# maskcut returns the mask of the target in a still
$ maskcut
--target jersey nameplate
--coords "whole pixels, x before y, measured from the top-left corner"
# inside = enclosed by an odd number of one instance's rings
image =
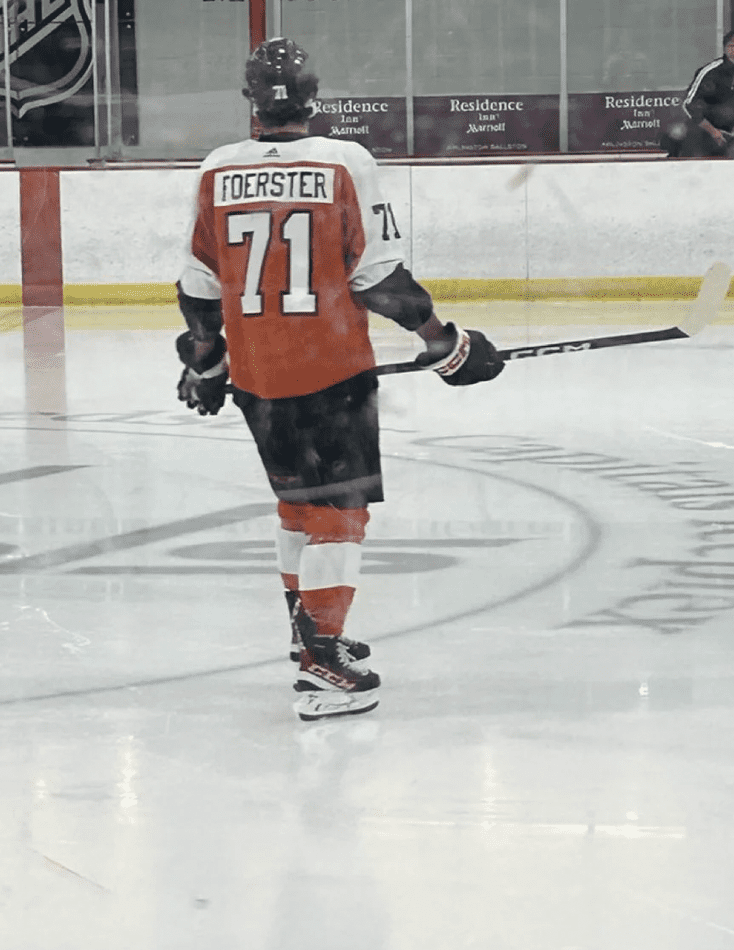
[[[238,205],[266,201],[318,203],[334,203],[334,168],[295,167],[284,168],[264,168],[253,170],[216,172],[214,179],[214,206]]]

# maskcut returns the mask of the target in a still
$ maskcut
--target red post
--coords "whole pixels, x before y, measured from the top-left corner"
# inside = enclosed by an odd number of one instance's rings
[[[266,12],[266,0],[250,0],[249,15],[250,41],[250,48],[252,51],[267,39]]]
[[[60,209],[59,168],[32,167],[20,169],[20,213],[21,233],[22,305],[29,307],[61,307],[63,303],[63,286]]]
[[[59,172],[58,168],[31,167],[20,169],[20,204],[23,323],[26,388],[26,407],[28,411],[62,411],[65,406],[65,354]]]

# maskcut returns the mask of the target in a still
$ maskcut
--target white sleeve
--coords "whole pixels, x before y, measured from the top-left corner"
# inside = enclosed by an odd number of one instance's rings
[[[179,281],[183,292],[189,296],[212,300],[221,298],[221,286],[217,275],[205,264],[193,254],[193,241],[194,233],[200,211],[199,202],[200,189],[203,176],[209,164],[211,156],[203,164],[197,177],[186,247],[183,264],[183,268]]]
[[[204,299],[219,299],[221,295],[221,285],[217,276],[204,264],[196,258],[189,252],[186,257],[184,267],[180,279],[181,288],[187,295]]]
[[[351,272],[349,282],[352,290],[358,292],[374,286],[392,273],[399,264],[404,263],[403,238],[391,205],[382,193],[377,164],[369,152],[357,143],[343,143],[345,147],[345,164],[353,180],[359,204],[365,240],[365,250]]]

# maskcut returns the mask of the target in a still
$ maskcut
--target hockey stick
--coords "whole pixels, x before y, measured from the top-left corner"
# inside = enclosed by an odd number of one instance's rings
[[[692,303],[687,314],[679,325],[659,330],[638,332],[555,343],[513,348],[498,351],[499,357],[506,361],[566,353],[585,352],[589,350],[677,339],[689,338],[700,332],[714,317],[727,296],[732,274],[730,268],[726,264],[719,262],[712,265],[706,273],[696,298]],[[412,361],[380,365],[375,369],[378,376],[420,371],[428,368]]]
[[[646,331],[531,346],[517,347],[498,351],[499,358],[506,361],[566,353],[583,352],[596,349],[689,338],[700,332],[714,317],[726,298],[732,277],[731,269],[721,261],[711,266],[704,277],[697,296],[691,305],[685,317],[678,326],[652,331]],[[377,375],[390,375],[423,371],[430,368],[411,361],[378,365],[375,371]],[[234,387],[227,385],[227,392],[231,393]]]

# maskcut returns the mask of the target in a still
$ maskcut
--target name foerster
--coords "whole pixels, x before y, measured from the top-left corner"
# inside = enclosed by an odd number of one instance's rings
[[[214,177],[214,206],[242,204],[269,201],[320,203],[333,203],[334,183],[334,168],[299,167],[264,168],[239,172],[235,170],[217,172]]]

